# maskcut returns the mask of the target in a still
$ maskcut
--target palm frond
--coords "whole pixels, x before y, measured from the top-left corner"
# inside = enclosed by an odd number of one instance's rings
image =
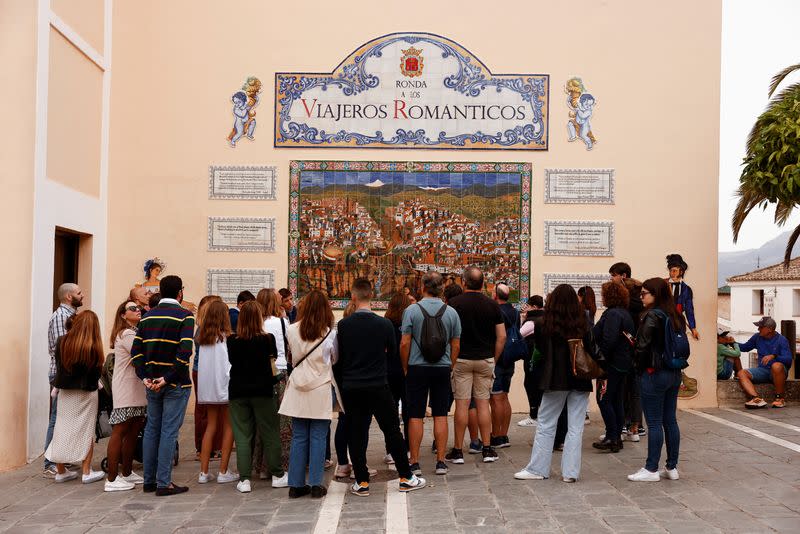
[[[794,204],[779,200],[776,205],[774,222],[779,226],[783,226],[786,222],[792,213],[794,209]]]
[[[777,106],[782,104],[785,99],[800,92],[800,82],[786,87],[776,97],[771,99],[763,113],[758,118],[754,124],[749,134],[746,143],[748,156],[756,151],[756,144],[763,128],[774,122],[774,117],[769,113]]]
[[[768,96],[771,97],[778,87],[784,80],[786,77],[795,71],[800,70],[800,64],[795,64],[784,69],[773,77],[770,83],[769,89]]]
[[[768,199],[759,192],[741,187],[737,191],[737,196],[740,197],[732,217],[733,243],[737,242],[739,233],[744,222],[752,209],[760,205],[766,205]]]
[[[790,262],[794,246],[800,236],[800,224],[794,230],[788,239],[785,251],[784,260],[783,265],[785,270],[788,269]]]

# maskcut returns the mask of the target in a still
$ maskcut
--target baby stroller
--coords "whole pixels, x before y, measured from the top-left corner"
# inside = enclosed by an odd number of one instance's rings
[[[101,373],[101,377],[100,381],[103,386],[99,393],[98,416],[96,426],[96,442],[103,438],[111,436],[112,428],[108,422],[113,405],[111,387],[114,368],[114,363],[115,355],[112,353],[107,356]],[[141,464],[143,461],[143,446],[144,426],[142,430],[138,435],[136,446],[134,453],[134,460]],[[173,458],[173,465],[177,466],[179,462],[179,443],[176,442],[176,446]],[[106,456],[101,462],[101,468],[104,472],[108,472],[108,459]]]

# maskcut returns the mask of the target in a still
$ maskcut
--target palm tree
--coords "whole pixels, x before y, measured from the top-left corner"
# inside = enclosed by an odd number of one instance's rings
[[[759,116],[748,137],[746,155],[737,193],[739,200],[732,218],[733,239],[735,244],[745,219],[755,206],[765,210],[768,204],[776,204],[774,221],[779,226],[783,226],[794,209],[800,202],[800,83],[789,85],[773,98],[774,93],[789,74],[800,70],[800,63],[786,68],[772,78],[769,89],[770,102],[766,110]],[[788,267],[794,245],[800,237],[800,224],[789,237],[785,251],[784,266]]]

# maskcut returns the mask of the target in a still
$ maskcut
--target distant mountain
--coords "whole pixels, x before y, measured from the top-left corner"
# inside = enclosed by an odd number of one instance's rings
[[[718,253],[718,287],[724,286],[727,278],[735,275],[742,274],[779,263],[783,260],[786,244],[791,231],[786,231],[758,248],[741,251],[723,252]]]

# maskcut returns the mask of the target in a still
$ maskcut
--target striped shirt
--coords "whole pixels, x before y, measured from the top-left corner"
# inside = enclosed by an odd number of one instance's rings
[[[48,349],[50,357],[49,377],[49,381],[52,385],[56,375],[56,367],[55,356],[56,346],[58,338],[66,334],[66,321],[76,313],[76,309],[69,305],[62,303],[54,312],[50,319],[48,327]]]
[[[189,363],[193,348],[194,316],[174,299],[165,298],[160,301],[159,305],[147,312],[139,323],[137,335],[134,339],[131,351],[131,362],[135,367],[137,376],[141,379],[163,377],[168,385],[174,387],[192,387],[189,372]]]

